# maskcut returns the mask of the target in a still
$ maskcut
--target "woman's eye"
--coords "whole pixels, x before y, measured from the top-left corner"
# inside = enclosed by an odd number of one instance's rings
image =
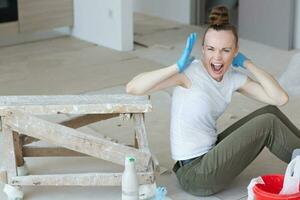
[[[213,51],[213,49],[212,48],[208,48],[209,51]]]
[[[227,49],[226,49],[222,51],[225,51],[223,52],[229,53],[231,51]]]

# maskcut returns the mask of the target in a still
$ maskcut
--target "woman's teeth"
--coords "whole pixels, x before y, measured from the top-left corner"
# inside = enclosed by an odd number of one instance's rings
[[[223,66],[223,64],[215,64],[211,63],[212,69],[215,71],[220,71]]]

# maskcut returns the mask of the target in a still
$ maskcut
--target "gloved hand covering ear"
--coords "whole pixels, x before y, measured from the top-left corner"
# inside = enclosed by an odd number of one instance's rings
[[[192,50],[197,38],[197,34],[194,32],[195,33],[191,33],[189,37],[187,39],[186,46],[180,58],[177,62],[178,69],[179,73],[182,73],[191,63],[195,58],[190,56]]]
[[[245,68],[244,66],[244,62],[247,60],[249,60],[246,56],[239,52],[234,58],[232,62],[232,66],[237,68],[240,67]]]

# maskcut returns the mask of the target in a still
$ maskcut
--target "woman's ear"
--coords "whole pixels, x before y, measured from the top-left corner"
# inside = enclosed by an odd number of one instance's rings
[[[238,45],[235,49],[235,55],[236,57],[239,51],[239,47]]]

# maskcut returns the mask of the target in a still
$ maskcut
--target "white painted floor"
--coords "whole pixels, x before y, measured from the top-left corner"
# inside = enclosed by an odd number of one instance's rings
[[[186,39],[190,32],[197,32],[201,39],[204,29],[200,27],[189,26],[140,14],[135,14],[135,41],[142,45],[136,45],[133,52],[119,52],[95,45],[69,37],[59,38],[0,48],[0,95],[7,95],[60,94],[105,93],[124,93],[125,85],[131,78],[139,73],[156,69],[173,64],[180,55]],[[194,197],[184,192],[177,183],[175,176],[171,173],[164,174],[158,177],[157,185],[168,187],[168,195],[173,199],[230,200],[247,199],[246,187],[251,179],[260,175],[271,173],[284,173],[286,165],[265,149],[260,156],[229,185],[227,189],[211,197]],[[170,157],[169,136],[169,117],[172,89],[155,93],[151,97],[154,111],[146,115],[146,126],[151,148],[163,167],[171,169],[174,162]],[[81,200],[85,199],[94,200],[98,199],[114,200],[121,199],[121,187],[24,187],[25,200]],[[78,172],[98,172],[111,170],[122,171],[121,167],[90,158],[32,158],[26,160],[31,174]],[[298,51],[285,51],[240,38],[240,50],[260,66],[278,78],[286,69],[290,60]],[[218,127],[220,131],[247,114],[264,105],[236,94],[233,99],[231,104],[218,122]],[[133,134],[130,122],[124,122],[117,119],[100,123],[95,123],[80,130],[92,133],[99,131],[123,142],[132,142]],[[281,108],[299,128],[300,126],[299,97],[291,95],[289,104]],[[192,53],[200,59],[201,53],[201,46],[199,41]],[[0,191],[0,199],[6,199],[5,195]],[[0,133],[0,147],[2,141]]]

